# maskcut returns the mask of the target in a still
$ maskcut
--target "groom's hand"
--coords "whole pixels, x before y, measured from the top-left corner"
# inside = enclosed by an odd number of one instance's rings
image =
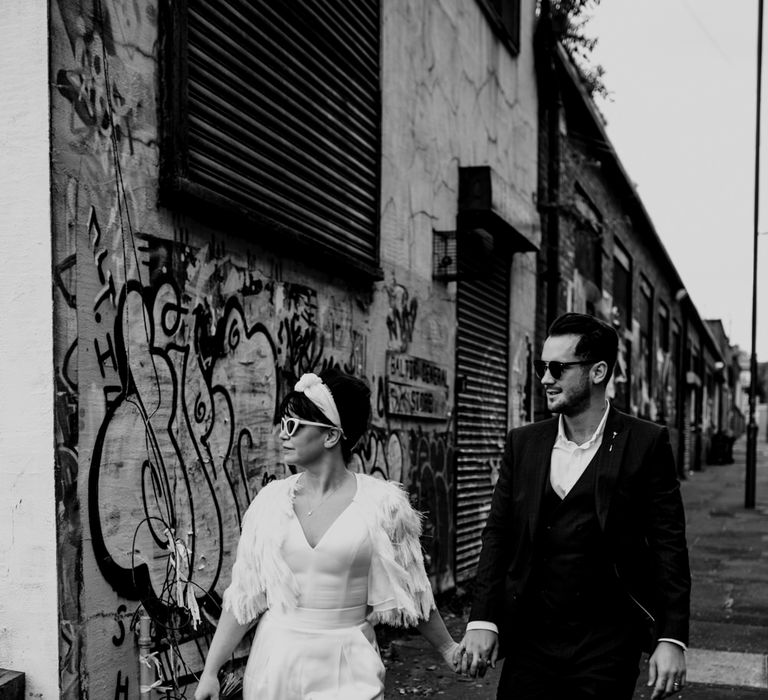
[[[464,652],[461,661],[461,673],[474,677],[478,676],[483,677],[489,665],[494,668],[498,657],[498,634],[489,630],[477,629],[467,631],[460,645]]]

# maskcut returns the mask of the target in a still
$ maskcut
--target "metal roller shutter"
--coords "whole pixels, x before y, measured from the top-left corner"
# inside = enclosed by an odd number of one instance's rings
[[[457,296],[458,329],[457,336],[457,464],[456,503],[457,523],[456,582],[466,581],[474,576],[481,545],[480,537],[489,511],[493,486],[491,482],[491,464],[500,458],[507,433],[509,340],[509,256],[499,253],[489,260],[487,272],[483,279],[459,281]]]
[[[225,207],[267,222],[270,235],[296,236],[313,247],[375,268],[378,258],[378,203],[380,134],[379,29],[379,1],[303,0],[299,2],[269,2],[262,0],[186,0],[186,14],[181,7],[175,16],[181,27],[178,41],[183,60],[179,76],[183,84],[178,115],[182,131],[175,139],[183,147],[175,160],[182,187]]]

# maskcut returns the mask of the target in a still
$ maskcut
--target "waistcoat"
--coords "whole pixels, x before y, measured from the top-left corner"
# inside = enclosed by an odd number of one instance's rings
[[[583,622],[613,615],[625,601],[618,579],[615,574],[596,512],[595,501],[595,481],[597,470],[603,451],[601,447],[574,486],[563,500],[555,493],[548,478],[542,500],[538,531],[534,543],[534,560],[532,574],[524,595],[532,606],[531,611],[539,620],[557,622],[565,620],[572,622]]]

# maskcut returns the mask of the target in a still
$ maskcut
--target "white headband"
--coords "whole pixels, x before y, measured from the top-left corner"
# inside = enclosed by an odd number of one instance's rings
[[[321,378],[317,375],[313,373],[304,373],[294,387],[295,391],[304,393],[331,422],[336,427],[343,433],[344,435],[338,410],[330,390],[326,384],[322,382]]]

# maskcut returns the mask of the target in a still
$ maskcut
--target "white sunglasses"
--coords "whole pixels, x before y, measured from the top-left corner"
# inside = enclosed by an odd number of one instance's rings
[[[307,425],[320,427],[328,429],[337,429],[342,435],[344,435],[343,431],[335,426],[324,423],[313,422],[293,417],[282,417],[280,421],[280,432],[292,437],[301,425]]]

